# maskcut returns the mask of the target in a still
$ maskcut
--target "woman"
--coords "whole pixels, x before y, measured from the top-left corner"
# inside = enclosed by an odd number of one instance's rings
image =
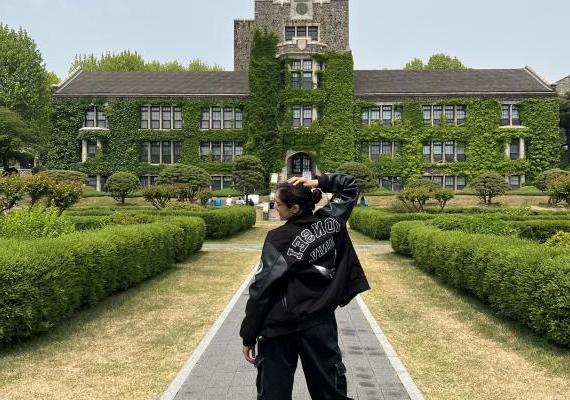
[[[246,314],[241,326],[240,335],[243,339],[243,352],[247,361],[255,365],[258,370],[257,380],[258,400],[290,400],[292,396],[293,379],[298,357],[300,357],[311,397],[315,400],[347,400],[346,372],[338,345],[338,334],[334,312],[337,307],[346,305],[359,293],[369,289],[368,283],[348,235],[346,223],[358,198],[358,191],[355,179],[351,176],[338,174],[327,174],[312,180],[296,177],[278,186],[275,198],[275,205],[281,219],[288,222],[267,234],[254,282],[250,286]],[[313,213],[316,204],[321,200],[322,191],[334,194],[332,200],[324,207]]]

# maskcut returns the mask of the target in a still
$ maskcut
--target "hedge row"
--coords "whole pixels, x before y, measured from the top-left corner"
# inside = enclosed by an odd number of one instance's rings
[[[198,218],[165,218],[156,223],[128,226],[112,226],[97,230],[71,234],[52,239],[42,239],[25,241],[7,240],[0,241],[0,341],[4,342],[29,336],[49,329],[58,322],[68,317],[81,306],[97,303],[114,292],[132,287],[144,280],[160,273],[176,262],[181,261],[201,248],[205,235],[205,222]]]
[[[397,223],[402,221],[417,220],[427,220],[435,218],[436,215],[421,213],[394,213],[379,209],[365,209],[355,208],[352,213],[349,223],[351,228],[360,232],[374,239],[381,240],[389,240],[392,226]]]
[[[120,213],[143,215],[153,217],[157,220],[164,217],[189,216],[194,216],[202,218],[206,224],[206,237],[209,239],[218,239],[225,238],[247,229],[255,225],[256,221],[256,212],[254,207],[228,207],[216,209],[206,209],[203,211],[192,211],[168,209],[158,210],[147,208],[134,207],[130,208],[125,207],[118,209]],[[101,217],[112,215],[115,211],[105,208],[101,209],[79,211],[76,209],[67,213],[76,225],[76,229],[94,229],[99,227],[99,221]]]
[[[487,303],[501,315],[522,322],[536,332],[562,345],[570,346],[570,251],[559,248],[550,248],[521,239],[487,235],[470,234],[462,232],[446,232],[422,222],[413,221],[396,224],[392,229],[392,246],[396,252],[413,257],[417,266],[430,273],[434,273],[452,286],[468,291]]]

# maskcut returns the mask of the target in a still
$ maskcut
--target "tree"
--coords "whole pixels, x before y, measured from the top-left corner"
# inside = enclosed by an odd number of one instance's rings
[[[433,196],[436,201],[437,201],[439,206],[440,206],[440,211],[444,212],[443,211],[448,201],[454,198],[454,194],[453,191],[446,189],[441,189],[437,191],[436,191]]]
[[[33,144],[41,144],[43,150],[47,145],[50,96],[48,82],[48,76],[41,55],[34,42],[23,29],[16,31],[1,23],[0,24],[0,107],[5,107],[18,114],[29,130],[37,136]]]
[[[176,194],[180,202],[181,201],[195,199],[197,192],[210,187],[211,183],[211,177],[206,170],[199,167],[189,165],[177,164],[165,168],[160,174],[156,182],[160,185],[168,184],[177,186]]]
[[[79,67],[85,71],[127,72],[138,71],[161,72],[207,71],[223,71],[222,67],[216,64],[210,65],[198,59],[192,59],[187,67],[176,61],[162,63],[155,60],[148,62],[145,61],[141,54],[128,50],[124,50],[119,53],[114,53],[108,52],[102,55],[98,58],[92,54],[76,55],[75,59],[70,68],[70,72]]]
[[[503,177],[498,174],[484,174],[476,177],[470,184],[471,187],[484,204],[491,204],[492,198],[503,195],[510,189],[510,187]]]
[[[44,173],[38,173],[40,174],[23,176],[22,180],[24,184],[24,190],[26,194],[30,197],[30,208],[34,207],[35,204],[42,198],[48,196],[53,185],[55,185],[55,181],[48,177],[48,175]]]
[[[442,53],[438,53],[431,56],[425,65],[422,60],[418,58],[413,59],[407,63],[404,69],[409,70],[462,70],[466,69],[465,65],[456,57],[449,56]]]
[[[562,176],[570,176],[570,171],[566,171],[561,169],[552,169],[541,172],[534,181],[534,186],[535,186],[544,193],[546,193],[551,183],[558,178]]]
[[[133,174],[129,172],[116,172],[109,177],[106,183],[107,191],[112,194],[113,198],[118,201],[123,205],[125,204],[125,198],[131,193],[141,187],[138,178]]]
[[[57,207],[60,215],[67,209],[80,200],[83,189],[83,184],[79,182],[63,182],[61,183],[57,183],[51,187],[48,197],[48,204]]]
[[[378,187],[378,184],[371,170],[365,165],[361,163],[355,162],[348,162],[342,164],[337,168],[337,172],[354,176],[360,193],[364,193],[372,191]]]
[[[11,176],[7,177],[0,177],[0,214],[6,212],[12,208],[24,197],[25,193],[24,188],[24,184],[19,176]]]
[[[562,201],[566,202],[566,205],[570,207],[570,175],[560,176],[555,179],[551,181],[548,187],[548,195],[552,198],[554,203],[558,203]]]
[[[4,107],[0,107],[0,158],[4,171],[7,171],[9,167],[9,162],[11,159],[18,158],[24,155],[26,150],[38,149],[41,145],[41,141],[35,133],[30,130],[26,124],[21,119],[18,114]]]
[[[255,30],[249,68],[250,98],[246,106],[247,121],[246,128],[248,135],[248,140],[245,145],[248,153],[258,157],[266,168],[267,174],[280,170],[281,161],[284,157],[281,138],[279,134],[280,104],[281,93],[283,89],[281,64],[277,56],[277,45],[279,40],[275,34],[267,30]],[[263,178],[269,178],[269,174]]]
[[[244,156],[237,158],[234,164],[234,188],[244,195],[247,203],[249,195],[261,190],[264,188],[264,179],[263,166],[260,159],[254,156]]]

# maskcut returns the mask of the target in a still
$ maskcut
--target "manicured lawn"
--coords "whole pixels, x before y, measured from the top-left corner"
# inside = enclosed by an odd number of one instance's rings
[[[548,203],[548,196],[508,195],[510,196],[504,196],[493,199],[493,203],[510,206],[515,206],[519,207],[545,205]],[[448,206],[476,206],[480,205],[479,199],[475,196],[471,195],[456,195],[453,199],[448,202]],[[390,207],[396,200],[396,196],[371,196],[367,198],[369,206],[378,207]]]
[[[358,252],[373,289],[364,295],[364,299],[419,387],[428,399],[529,399],[567,399],[570,392],[570,351],[545,342],[517,324],[508,322],[494,316],[491,310],[476,300],[446,286],[433,277],[414,267],[412,261],[387,252]]]
[[[257,261],[260,253],[253,251],[231,251],[217,250],[202,252],[165,273],[126,292],[112,296],[97,306],[84,310],[49,333],[32,340],[0,349],[0,400],[58,399],[73,400],[157,399],[176,375],[193,350],[216,319]]]

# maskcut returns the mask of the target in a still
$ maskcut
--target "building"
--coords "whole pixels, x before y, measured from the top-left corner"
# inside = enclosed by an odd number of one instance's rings
[[[556,90],[560,96],[565,96],[570,93],[570,75],[556,82]]]
[[[279,100],[284,109],[280,126],[275,132],[282,146],[278,153],[281,179],[309,171],[314,174],[328,170],[345,161],[364,161],[375,171],[382,187],[399,191],[408,177],[422,175],[452,189],[463,189],[474,175],[488,171],[501,172],[514,188],[521,186],[527,178],[558,164],[560,153],[558,122],[555,118],[558,108],[557,92],[531,68],[451,71],[411,71],[399,70],[353,71],[349,43],[349,0],[255,0],[255,19],[234,21],[234,71],[181,73],[119,72],[114,73],[75,71],[53,91],[55,101],[48,166],[52,168],[79,169],[89,174],[91,185],[100,190],[106,177],[118,169],[128,169],[139,175],[143,185],[153,184],[164,165],[181,162],[203,166],[212,176],[212,189],[232,187],[232,162],[248,148],[248,116],[245,110],[251,95],[247,72],[255,29],[269,29],[279,37],[276,57],[283,61],[284,88]]]

